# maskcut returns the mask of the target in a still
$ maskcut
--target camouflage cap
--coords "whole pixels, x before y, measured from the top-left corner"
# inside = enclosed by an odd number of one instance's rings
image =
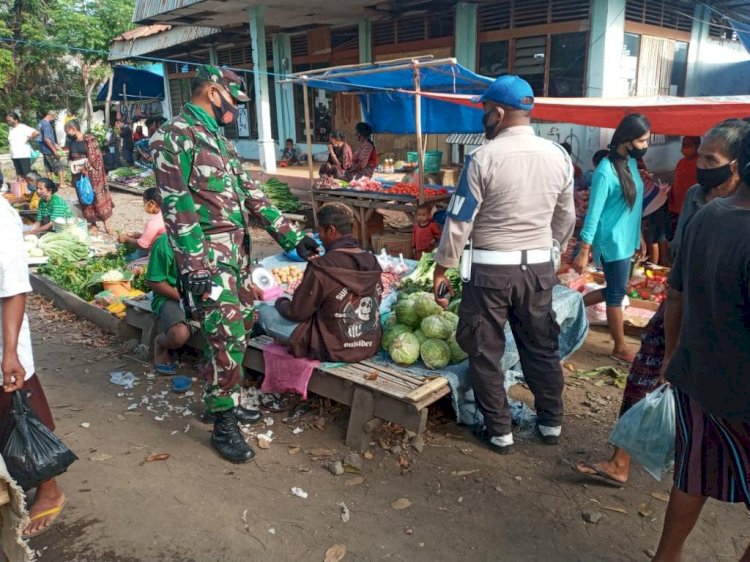
[[[248,102],[249,98],[242,89],[242,80],[238,74],[228,69],[207,65],[203,65],[198,70],[196,77],[197,78],[213,82],[223,86],[229,92],[232,97],[241,102]]]

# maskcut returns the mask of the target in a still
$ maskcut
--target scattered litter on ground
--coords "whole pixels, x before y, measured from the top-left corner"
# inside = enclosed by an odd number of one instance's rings
[[[295,427],[295,429],[291,432],[295,435],[298,435],[302,433],[304,431],[303,429],[299,427]]]
[[[138,380],[132,372],[128,371],[116,371],[110,373],[110,383],[121,386],[128,390],[133,389],[134,383]]]
[[[345,473],[344,467],[341,461],[331,461],[328,465],[328,470],[335,476],[339,476]]]
[[[627,377],[627,373],[622,371],[615,367],[611,366],[605,366],[585,371],[581,371],[575,370],[573,377],[577,379],[591,381],[601,376],[608,377],[598,380],[592,384],[596,386],[603,386],[609,384],[614,386],[621,390],[625,388]]]
[[[450,472],[452,476],[457,476],[461,477],[473,474],[481,471],[479,470],[481,469],[475,469],[471,470],[463,470]]]
[[[342,464],[346,467],[349,467],[357,469],[357,471],[361,470],[363,466],[363,461],[361,456],[357,453],[349,452],[345,457]]]
[[[263,423],[267,426],[271,426],[273,425],[275,420],[271,417],[266,417],[263,421]]]
[[[621,507],[613,507],[603,506],[602,509],[613,512],[615,512],[623,514],[628,514],[627,510]]]
[[[269,449],[270,445],[273,440],[273,432],[270,430],[263,434],[258,434],[257,437],[258,446],[262,449]]]
[[[391,503],[391,507],[396,510],[402,510],[409,507],[413,504],[409,499],[405,498],[400,498]]]
[[[301,450],[301,448],[297,446],[292,446],[294,447],[290,447],[287,452],[288,452],[289,455],[293,455],[299,453]]]
[[[351,487],[359,485],[363,483],[365,479],[361,476],[356,476],[353,478],[349,479],[345,481],[345,485]]]
[[[145,462],[151,462],[164,461],[170,458],[172,454],[166,453],[159,453],[157,454],[152,454],[145,458]]]
[[[341,518],[343,523],[345,523],[349,522],[350,518],[350,511],[349,509],[344,502],[338,502],[337,504],[341,509]]]
[[[90,423],[88,422],[84,422],[79,425],[83,428],[86,429],[88,429],[90,427]]]
[[[658,492],[652,492],[651,495],[654,498],[660,501],[668,503],[670,499],[670,495],[668,493]]]
[[[346,555],[347,550],[345,545],[341,544],[335,544],[327,550],[324,557],[324,562],[341,562]]]
[[[653,512],[653,508],[650,504],[646,503],[644,503],[640,505],[638,510],[639,514],[645,518],[649,518],[649,517],[653,516],[654,510]]]
[[[97,452],[92,453],[88,458],[92,461],[97,462],[103,462],[112,458],[112,456],[106,453],[97,451]]]
[[[268,531],[269,534],[274,535],[276,534],[276,532],[275,528],[269,528]]]
[[[303,499],[307,499],[308,497],[308,493],[298,487],[292,487],[290,492],[294,495]]]
[[[404,533],[409,536],[413,535],[414,531],[412,527],[407,527],[404,529]]]

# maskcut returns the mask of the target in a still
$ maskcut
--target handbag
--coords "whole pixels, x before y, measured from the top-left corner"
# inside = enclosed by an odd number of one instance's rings
[[[28,490],[63,473],[78,457],[48,428],[47,428],[31,409],[23,390],[13,392],[11,410],[6,423],[10,423],[2,449],[2,455],[10,475],[23,489]]]
[[[82,174],[76,184],[76,190],[80,203],[85,206],[90,205],[94,202],[95,196],[92,185],[88,176]]]

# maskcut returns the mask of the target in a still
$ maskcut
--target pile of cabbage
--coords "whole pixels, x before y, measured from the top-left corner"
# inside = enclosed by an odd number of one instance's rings
[[[416,292],[409,294],[400,294],[392,310],[389,325],[385,327],[381,344],[383,349],[387,351],[392,361],[398,365],[409,366],[420,359],[430,369],[441,369],[450,364],[459,363],[468,357],[460,347],[455,339],[458,317],[455,313],[460,301],[453,301],[446,312],[437,304],[432,294],[425,292]]]

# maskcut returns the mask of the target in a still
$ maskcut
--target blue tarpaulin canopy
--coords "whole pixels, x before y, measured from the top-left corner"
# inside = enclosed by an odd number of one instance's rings
[[[151,100],[164,100],[164,84],[162,76],[153,72],[144,69],[123,65],[114,66],[112,94],[111,101],[127,101]],[[108,80],[101,87],[97,96],[97,101],[106,101],[108,90]]]
[[[418,59],[414,61],[407,60],[298,73],[291,75],[289,81],[295,83],[306,83],[308,87],[338,92],[347,92],[359,95],[366,121],[374,128],[375,132],[399,134],[416,134],[415,103],[415,72],[419,72],[419,88],[421,92],[467,94],[477,95],[484,92],[493,80],[476,74],[457,63],[455,59],[433,60]],[[474,133],[484,132],[481,120],[482,111],[476,108],[459,106],[435,99],[421,98],[421,133],[426,134]]]

